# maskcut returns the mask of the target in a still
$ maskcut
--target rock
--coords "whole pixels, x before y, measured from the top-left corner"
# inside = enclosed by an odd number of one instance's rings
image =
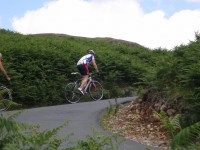
[[[136,108],[135,104],[131,106],[130,109],[132,112],[135,112]]]
[[[167,142],[165,141],[158,141],[157,144],[159,147],[164,146],[168,145],[167,144]]]
[[[139,114],[140,112],[140,110],[138,109],[136,109],[136,114]]]
[[[137,101],[140,103],[143,101],[141,98]]]
[[[176,110],[172,109],[168,109],[167,112],[168,116],[170,116],[170,117],[174,115],[176,112]]]
[[[140,104],[138,103],[136,104],[135,105],[136,109],[140,108]]]
[[[147,128],[151,128],[151,125],[149,124],[148,123]]]
[[[153,111],[151,107],[149,107],[146,111],[146,113],[149,117],[151,115]]]
[[[167,109],[167,107],[164,103],[160,108],[161,111],[166,111]]]
[[[161,103],[155,103],[154,108],[156,111],[160,111],[160,109],[162,105]]]

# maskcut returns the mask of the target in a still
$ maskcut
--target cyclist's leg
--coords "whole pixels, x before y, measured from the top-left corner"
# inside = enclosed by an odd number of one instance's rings
[[[86,86],[88,78],[88,73],[87,75],[88,70],[86,69],[85,65],[81,64],[82,65],[78,65],[77,67],[82,76],[82,80],[81,84],[79,88],[80,90],[84,90],[82,89]]]
[[[88,75],[83,75],[82,77],[82,81],[80,87],[81,90],[83,90],[87,83],[88,77]]]

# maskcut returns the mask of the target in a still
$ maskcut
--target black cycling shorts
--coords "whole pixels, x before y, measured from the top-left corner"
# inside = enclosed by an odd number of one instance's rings
[[[81,65],[77,65],[77,67],[79,71],[81,74],[82,75],[87,75],[87,71],[85,66],[82,64]]]

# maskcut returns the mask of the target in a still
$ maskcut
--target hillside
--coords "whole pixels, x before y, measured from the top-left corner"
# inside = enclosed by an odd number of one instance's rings
[[[119,39],[117,39],[106,37],[102,38],[104,37],[91,38],[81,37],[82,38],[88,39],[92,39],[108,42],[110,42],[114,44],[120,44],[125,45],[129,47],[143,47],[143,46],[137,43],[123,40]],[[80,37],[68,35],[67,34],[63,34],[49,33],[42,33],[40,34],[31,34],[34,35],[38,36],[36,35],[45,36],[54,36],[63,38],[68,37],[73,37],[80,38]]]
[[[121,106],[110,106],[104,116],[102,120],[104,127],[116,133],[117,132],[126,138],[148,145],[176,150],[182,149],[191,150],[200,150],[200,118],[199,113],[200,107],[200,99],[199,94],[200,84],[200,74],[199,70],[200,62],[198,58],[200,57],[200,39],[198,33],[196,36],[196,41],[192,42],[188,45],[178,47],[173,51],[171,56],[166,57],[158,63],[154,78],[149,84],[146,90],[142,91],[137,100],[129,104]]]
[[[152,70],[154,62],[161,56],[154,56],[153,52],[146,48],[139,46],[132,47],[134,44],[130,47],[130,43],[126,44],[119,44],[123,41],[107,39],[95,39],[58,34],[48,34],[28,35],[24,35],[5,30],[0,30],[0,43],[1,45],[0,50],[3,55],[5,66],[8,70],[8,74],[12,77],[12,85],[9,87],[12,88],[15,101],[21,104],[25,107],[33,107],[55,105],[66,103],[63,94],[64,87],[66,83],[74,79],[70,74],[72,72],[77,71],[76,63],[81,56],[85,54],[87,49],[94,49],[96,54],[96,60],[102,75],[98,79],[103,85],[105,90],[104,95],[104,100],[116,96],[113,92],[118,91],[118,96],[128,96],[132,94],[134,90],[136,82],[140,82],[142,77],[146,76],[146,73]],[[2,80],[5,78],[1,77],[1,83],[7,84]],[[94,71],[92,67],[90,71]]]
[[[103,84],[104,90],[104,99],[128,96],[135,92],[142,100],[138,103],[138,112],[145,113],[148,121],[149,117],[148,112],[152,112],[153,115],[156,115],[162,126],[168,131],[170,140],[170,145],[172,149],[186,147],[189,149],[197,149],[200,147],[199,142],[200,136],[200,106],[200,58],[200,37],[198,33],[196,35],[196,40],[188,44],[177,47],[172,51],[168,51],[164,49],[157,49],[151,50],[137,44],[121,40],[106,38],[102,39],[96,38],[88,38],[57,34],[24,35],[1,29],[0,32],[0,51],[3,55],[3,62],[8,72],[12,79],[12,84],[8,86],[12,89],[14,101],[22,104],[24,108],[46,106],[62,104],[66,103],[63,94],[63,89],[67,82],[74,80],[70,73],[76,71],[76,63],[81,56],[85,54],[87,49],[94,49],[96,54],[96,59],[101,73],[101,77],[95,77]],[[4,76],[1,76],[1,83],[6,84],[3,80]],[[129,108],[134,108],[134,104],[130,104]],[[135,114],[134,110],[129,112]],[[83,101],[88,100],[87,96]]]

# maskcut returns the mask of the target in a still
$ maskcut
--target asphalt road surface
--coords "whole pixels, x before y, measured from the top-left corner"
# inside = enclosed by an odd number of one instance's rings
[[[71,133],[75,134],[71,136],[70,135],[69,141],[76,141],[79,139],[86,139],[87,135],[93,135],[93,128],[97,130],[100,133],[104,135],[112,135],[113,133],[103,130],[103,129],[100,124],[100,118],[102,114],[103,111],[110,105],[109,102],[114,105],[115,103],[114,99],[109,99],[107,100],[95,101],[73,104],[69,104],[47,107],[42,107],[38,108],[28,109],[22,112],[16,119],[16,121],[31,124],[39,124],[40,126],[40,130],[51,129],[63,124],[66,120],[71,122],[58,133],[61,137],[65,136]],[[130,140],[126,140],[120,145],[119,150],[144,150],[147,148],[149,148],[153,150],[157,150],[160,148],[156,148],[148,147],[139,143]],[[131,101],[135,99],[137,97],[129,97],[125,98],[119,98],[117,99],[118,103],[122,103]],[[65,147],[70,144],[67,142],[61,146]]]

